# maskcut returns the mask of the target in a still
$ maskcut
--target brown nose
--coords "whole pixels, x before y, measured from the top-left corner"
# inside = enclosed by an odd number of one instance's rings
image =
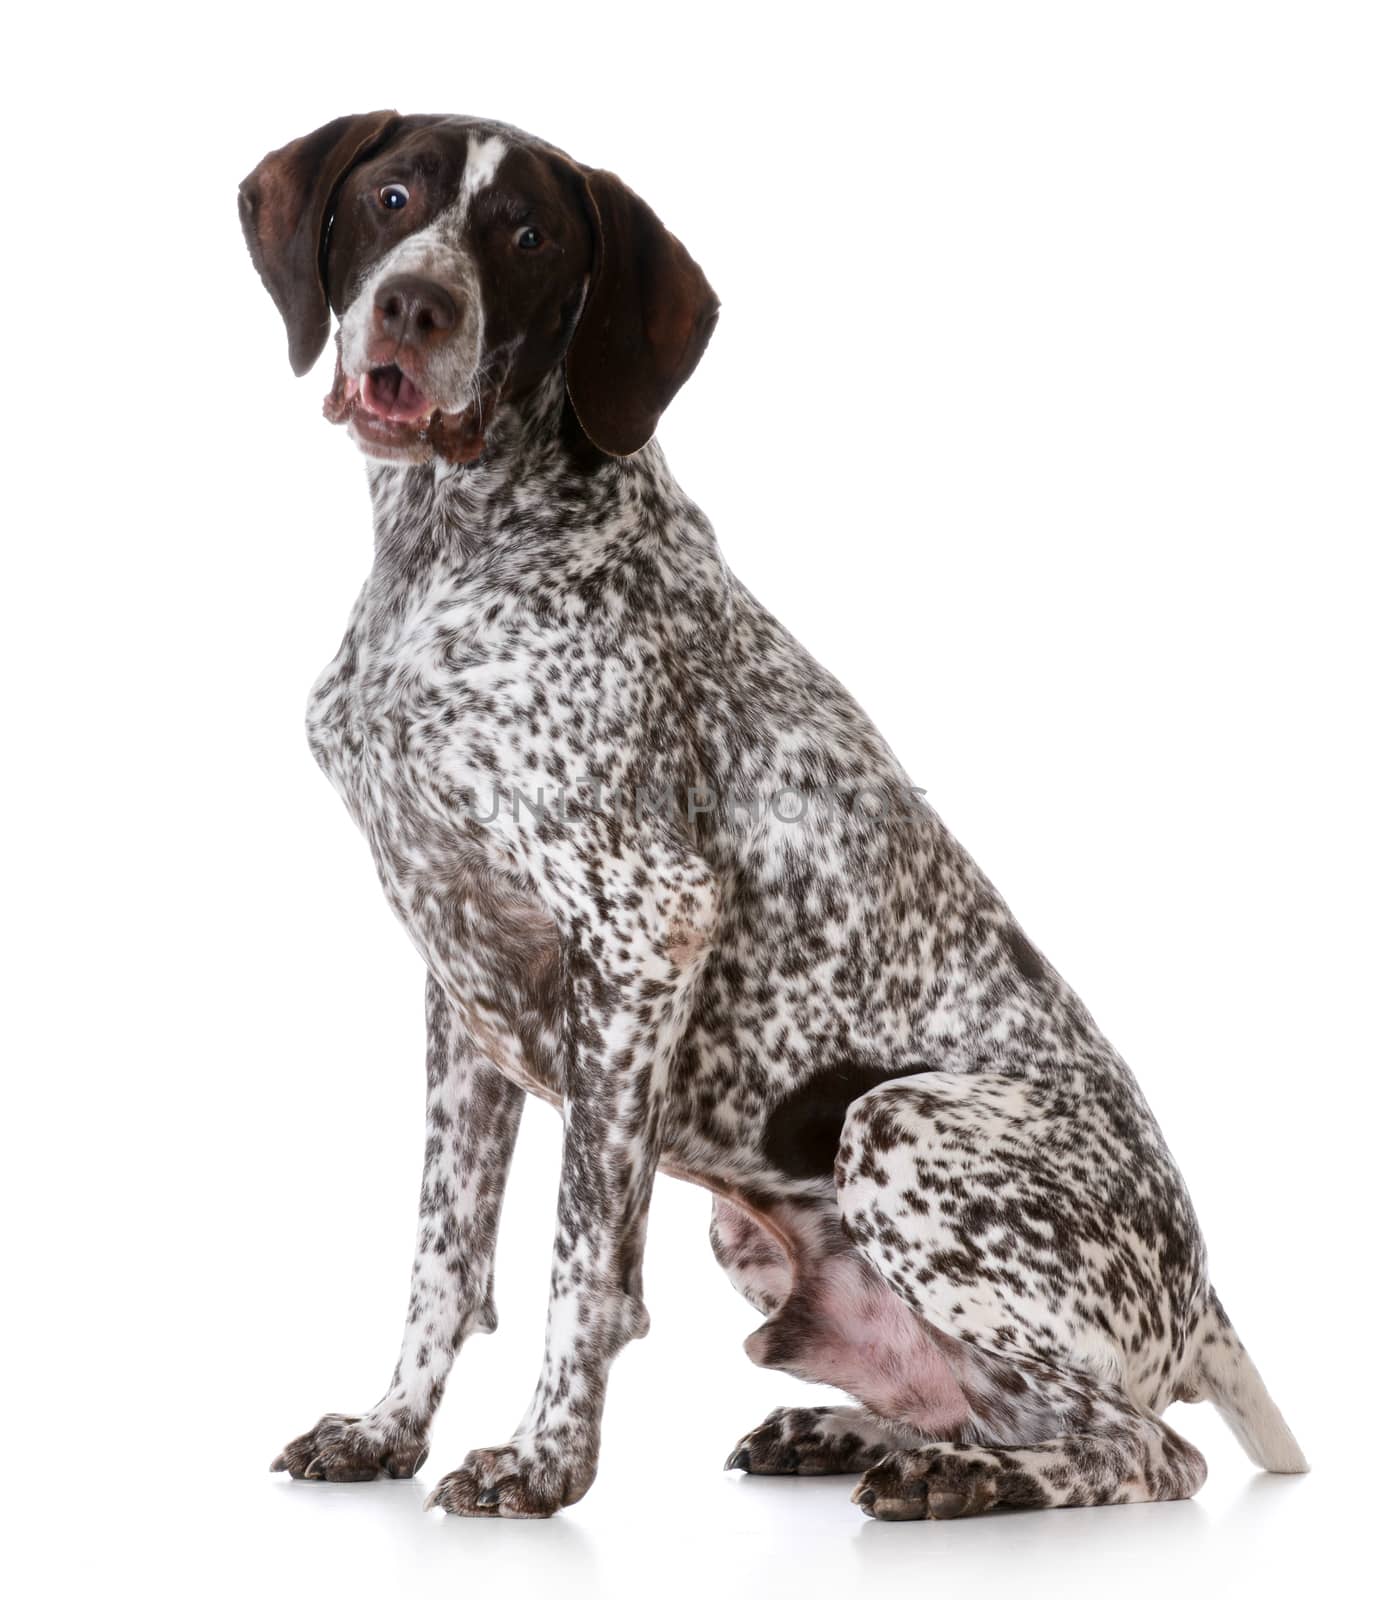
[[[374,320],[379,331],[386,336],[404,343],[426,346],[443,338],[456,326],[458,318],[457,306],[447,292],[437,283],[418,275],[402,274],[386,279],[377,289],[374,301]]]

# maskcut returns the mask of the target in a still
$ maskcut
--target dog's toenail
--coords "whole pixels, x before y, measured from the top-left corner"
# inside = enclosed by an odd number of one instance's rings
[[[749,1471],[751,1466],[751,1457],[748,1448],[741,1448],[731,1455],[725,1464],[725,1470],[736,1470]]]
[[[476,1504],[489,1506],[498,1504],[500,1499],[500,1490],[494,1487],[490,1487],[481,1490],[476,1497]]]
[[[855,1497],[858,1504],[865,1509],[871,1508],[876,1502],[876,1493],[871,1489],[867,1489],[862,1491]]]

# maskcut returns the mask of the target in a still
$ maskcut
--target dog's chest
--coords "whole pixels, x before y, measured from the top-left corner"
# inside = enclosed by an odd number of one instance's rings
[[[457,891],[464,857],[478,870],[512,871],[515,863],[499,828],[479,828],[474,821],[499,772],[515,764],[508,733],[516,684],[526,678],[525,659],[495,608],[469,594],[466,578],[442,566],[421,572],[409,582],[385,583],[374,573],[359,597],[340,648],[311,691],[306,720],[310,749],[371,844],[383,882],[403,918],[422,893],[446,899]]]
[[[450,619],[445,584],[426,580],[405,593],[379,593],[370,580],[359,598],[338,653],[313,686],[307,712],[307,733],[313,754],[358,823],[374,842],[405,844],[420,830],[435,782],[438,754],[449,741],[444,660],[465,629],[456,615]]]
[[[368,582],[357,604],[340,650],[312,688],[306,727],[312,751],[370,843],[387,898],[475,1039],[502,1071],[526,1087],[553,1094],[559,945],[556,925],[507,850],[500,831],[474,821],[487,776],[507,764],[508,677],[518,666],[505,636],[447,572],[425,576],[403,593]]]

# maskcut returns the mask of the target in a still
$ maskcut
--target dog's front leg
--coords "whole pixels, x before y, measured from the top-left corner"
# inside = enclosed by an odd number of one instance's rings
[[[431,976],[427,986],[427,1126],[417,1239],[406,1324],[399,1359],[387,1393],[362,1415],[330,1414],[287,1446],[271,1467],[298,1477],[357,1482],[378,1476],[409,1477],[426,1456],[428,1429],[458,1348],[472,1331],[494,1329],[493,1262],[498,1216],[525,1094],[484,1059]]]
[[[647,1331],[648,1317],[641,1296],[641,1260],[651,1190],[661,1150],[666,1081],[717,920],[717,888],[705,864],[650,836],[559,864],[547,850],[544,882],[565,940],[568,995],[562,1173],[543,1369],[530,1408],[507,1446],[470,1452],[462,1468],[440,1480],[428,1502],[463,1515],[545,1516],[579,1499],[594,1479],[608,1370],[620,1347]]]

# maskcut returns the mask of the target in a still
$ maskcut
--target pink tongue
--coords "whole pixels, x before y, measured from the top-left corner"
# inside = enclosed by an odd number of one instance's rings
[[[373,370],[369,373],[363,386],[363,398],[369,410],[391,421],[414,421],[423,419],[433,409],[424,395],[399,368],[387,367]]]

